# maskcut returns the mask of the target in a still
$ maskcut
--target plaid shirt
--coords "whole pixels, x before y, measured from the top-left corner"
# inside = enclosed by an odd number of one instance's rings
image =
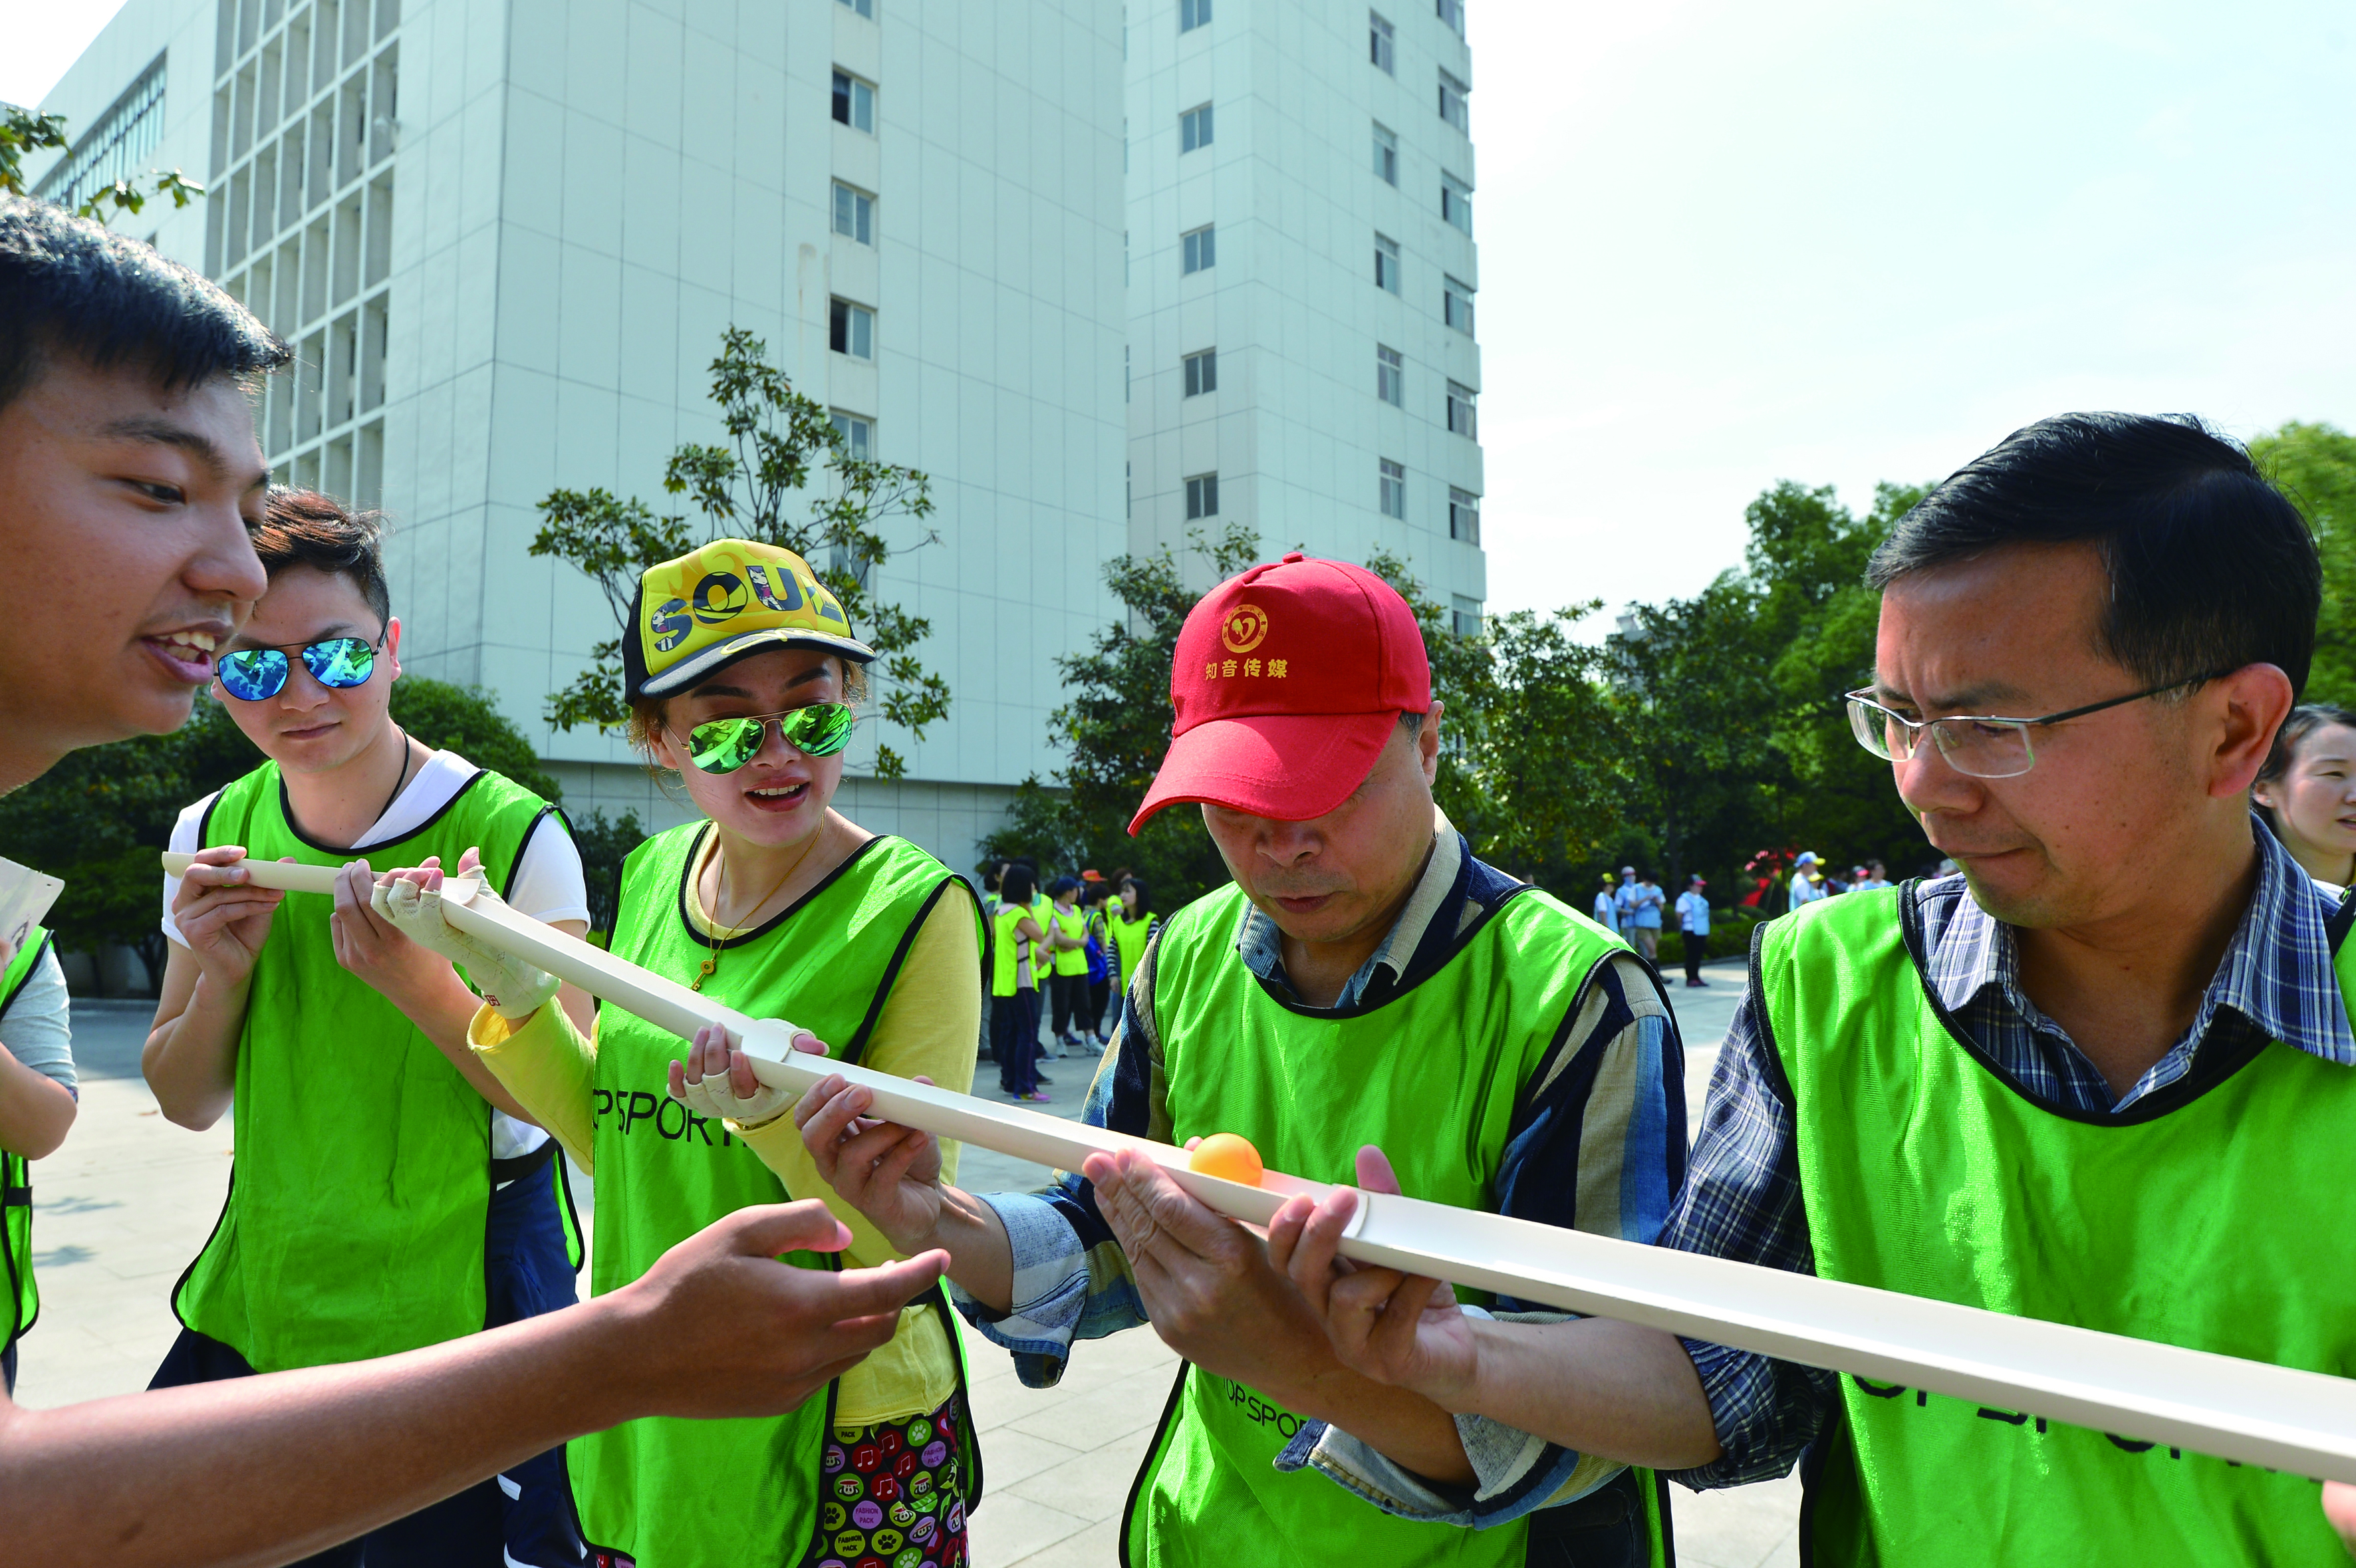
[[[1501,1213],[1649,1243],[1655,1239],[1683,1171],[1683,1049],[1665,1001],[1639,960],[1623,953],[1600,965],[1555,1049],[1530,1077],[1497,1183]],[[984,1337],[1009,1349],[1026,1386],[1052,1386],[1060,1377],[1073,1341],[1132,1328],[1147,1321],[1129,1262],[1097,1208],[1089,1183],[1060,1172],[1045,1193],[987,1195],[1008,1231],[1012,1250],[1012,1311],[997,1316],[951,1285],[952,1300]],[[1456,1417],[1477,1484],[1458,1489],[1411,1473],[1343,1432],[1311,1420],[1278,1461],[1280,1470],[1312,1466],[1377,1507],[1402,1517],[1487,1528],[1587,1494],[1623,1468],[1476,1416]],[[1472,857],[1442,816],[1426,867],[1385,942],[1344,986],[1338,1005],[1365,1004],[1445,961],[1464,929],[1516,884]],[[1119,1031],[1089,1090],[1083,1114],[1086,1123],[1169,1141],[1165,1079],[1151,993],[1138,975],[1127,993]],[[1248,906],[1235,934],[1238,959],[1264,983],[1290,997],[1275,922]],[[1500,1316],[1520,1304],[1500,1301]]]
[[[2334,972],[2326,925],[2333,902],[2262,826],[2258,828],[2259,877],[2254,895],[2185,1035],[2123,1095],[2115,1099],[2099,1070],[2020,988],[2016,932],[1980,909],[1957,875],[1916,886],[1931,986],[1977,1045],[2039,1100],[2071,1112],[2119,1112],[2183,1078],[2206,1055],[2230,1055],[2256,1035],[2343,1066],[2356,1065],[2356,1043]],[[1756,990],[1746,995],[1722,1045],[1688,1178],[1662,1237],[1663,1245],[1798,1272],[1813,1272],[1814,1261],[1796,1165],[1793,1110],[1774,1090]],[[1696,1489],[1734,1486],[1783,1475],[1838,1409],[1837,1374],[1697,1340],[1687,1340],[1723,1453],[1717,1462],[1674,1477]]]

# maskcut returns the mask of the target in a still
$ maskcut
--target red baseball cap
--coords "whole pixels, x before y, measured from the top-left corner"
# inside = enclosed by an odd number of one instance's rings
[[[1403,597],[1379,576],[1356,565],[1292,553],[1277,564],[1256,566],[1211,591],[1191,612],[1177,639],[1171,689],[1175,715],[1171,746],[1129,831],[1133,834],[1156,811],[1177,802],[1207,802],[1283,822],[1314,819],[1334,810],[1364,781],[1402,712],[1428,713],[1432,705],[1430,663],[1419,627]]]

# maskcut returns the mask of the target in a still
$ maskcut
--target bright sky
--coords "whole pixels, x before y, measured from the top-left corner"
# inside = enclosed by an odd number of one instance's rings
[[[1862,508],[1877,478],[1933,479],[2036,416],[2088,406],[2199,413],[2243,436],[2295,417],[2356,426],[2356,9],[2345,0],[2246,0],[2232,8],[2168,0],[1921,0],[1901,6],[1855,0],[1645,0],[1641,5],[1469,0],[1474,56],[1487,542],[1493,610],[1690,594],[1740,556],[1744,503],[1778,478],[1834,484]],[[0,100],[36,102],[117,7],[116,0],[53,0],[16,6],[0,58]]]

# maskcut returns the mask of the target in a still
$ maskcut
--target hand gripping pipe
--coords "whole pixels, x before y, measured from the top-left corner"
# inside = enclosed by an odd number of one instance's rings
[[[2299,1475],[2356,1483],[2356,1381],[1398,1197],[1364,1194],[1341,1249],[1344,1256],[1582,1314],[1621,1319],[1805,1364]],[[791,1023],[750,1017],[497,903],[474,908],[472,882],[451,878],[442,891],[449,924],[686,1038],[713,1022],[737,1034],[762,1082],[799,1092],[830,1073],[872,1090],[875,1115],[1058,1169],[1076,1170],[1090,1153],[1139,1150],[1209,1208],[1262,1228],[1288,1197],[1333,1189],[1270,1170],[1257,1188],[1191,1171],[1187,1151],[792,1051]],[[249,861],[253,885],[312,893],[332,892],[334,868]],[[184,872],[189,856],[165,854],[166,872]]]

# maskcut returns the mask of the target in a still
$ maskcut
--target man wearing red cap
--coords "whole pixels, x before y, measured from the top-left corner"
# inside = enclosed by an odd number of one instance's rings
[[[1196,803],[1236,881],[1169,918],[1128,981],[1123,1018],[1084,1112],[1090,1123],[1175,1143],[1226,1131],[1251,1139],[1271,1167],[1323,1181],[1363,1181],[1358,1151],[1377,1143],[1398,1158],[1398,1180],[1419,1197],[1652,1242],[1681,1178],[1685,1153],[1681,1047],[1658,983],[1622,940],[1536,889],[1481,864],[1433,804],[1440,714],[1419,625],[1395,589],[1361,567],[1293,555],[1232,578],[1198,604],[1179,636],[1173,678],[1173,742],[1131,828],[1167,805]],[[900,1248],[949,1250],[960,1308],[1035,1387],[1057,1380],[1072,1343],[1149,1322],[1186,1359],[1124,1522],[1124,1563],[1638,1563],[1663,1560],[1668,1523],[1656,1479],[1380,1385],[1341,1366],[1315,1316],[1254,1234],[1197,1203],[1146,1161],[1099,1156],[1044,1194],[973,1196],[939,1184],[932,1140],[904,1127],[855,1121],[868,1099],[834,1079],[807,1094],[797,1112],[821,1173]]]

